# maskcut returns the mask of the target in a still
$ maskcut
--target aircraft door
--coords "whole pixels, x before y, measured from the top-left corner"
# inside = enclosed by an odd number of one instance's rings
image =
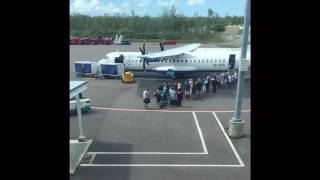
[[[124,61],[124,56],[122,54],[118,57],[115,57],[115,63],[123,63]]]
[[[235,66],[235,54],[230,54],[229,57],[229,70],[233,70]]]

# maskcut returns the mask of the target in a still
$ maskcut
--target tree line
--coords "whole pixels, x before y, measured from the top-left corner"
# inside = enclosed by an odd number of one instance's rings
[[[164,8],[161,16],[156,17],[144,16],[137,16],[132,9],[130,15],[124,14],[118,14],[112,15],[106,14],[103,16],[91,16],[79,14],[74,14],[70,15],[70,36],[77,37],[88,37],[92,38],[105,37],[112,37],[116,34],[122,34],[127,39],[201,39],[207,39],[208,37],[212,37],[219,32],[225,31],[225,25],[243,25],[243,16],[229,16],[221,17],[211,9],[208,9],[208,16],[198,16],[198,12],[195,12],[192,17],[188,17],[182,14],[177,14],[174,5],[170,9]]]

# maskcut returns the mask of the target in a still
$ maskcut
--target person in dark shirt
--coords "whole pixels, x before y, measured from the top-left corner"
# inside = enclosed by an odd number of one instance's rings
[[[183,94],[184,94],[181,88],[179,88],[177,92],[177,97],[178,99],[177,106],[181,106],[183,98]]]

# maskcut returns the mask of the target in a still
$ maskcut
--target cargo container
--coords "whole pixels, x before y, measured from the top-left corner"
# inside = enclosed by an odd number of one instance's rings
[[[91,39],[87,38],[84,38],[80,39],[80,45],[91,45]]]
[[[105,45],[111,45],[112,43],[112,39],[110,38],[103,38],[102,40],[102,44]]]
[[[75,67],[75,71],[76,75],[96,75],[97,73],[97,64],[96,62],[88,61],[76,61],[78,62],[74,62]]]
[[[71,38],[70,41],[70,45],[79,45],[80,43],[80,38]]]
[[[124,70],[124,64],[120,63],[100,63],[99,65],[98,63],[99,69],[99,73],[104,77],[113,77],[117,76],[119,77],[123,74]]]
[[[91,44],[94,45],[111,45],[112,43],[112,39],[108,38],[100,38],[96,39],[91,39]]]
[[[166,40],[162,42],[165,44],[163,45],[176,45],[176,40]]]

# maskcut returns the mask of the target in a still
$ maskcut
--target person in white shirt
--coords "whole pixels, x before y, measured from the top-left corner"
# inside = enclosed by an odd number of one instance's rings
[[[230,88],[231,87],[233,82],[232,81],[232,77],[230,73],[228,76],[228,87]]]
[[[144,90],[142,96],[143,94],[143,100],[145,109],[149,108],[148,107],[149,102],[150,104],[150,94],[148,90],[149,89],[146,89]]]

